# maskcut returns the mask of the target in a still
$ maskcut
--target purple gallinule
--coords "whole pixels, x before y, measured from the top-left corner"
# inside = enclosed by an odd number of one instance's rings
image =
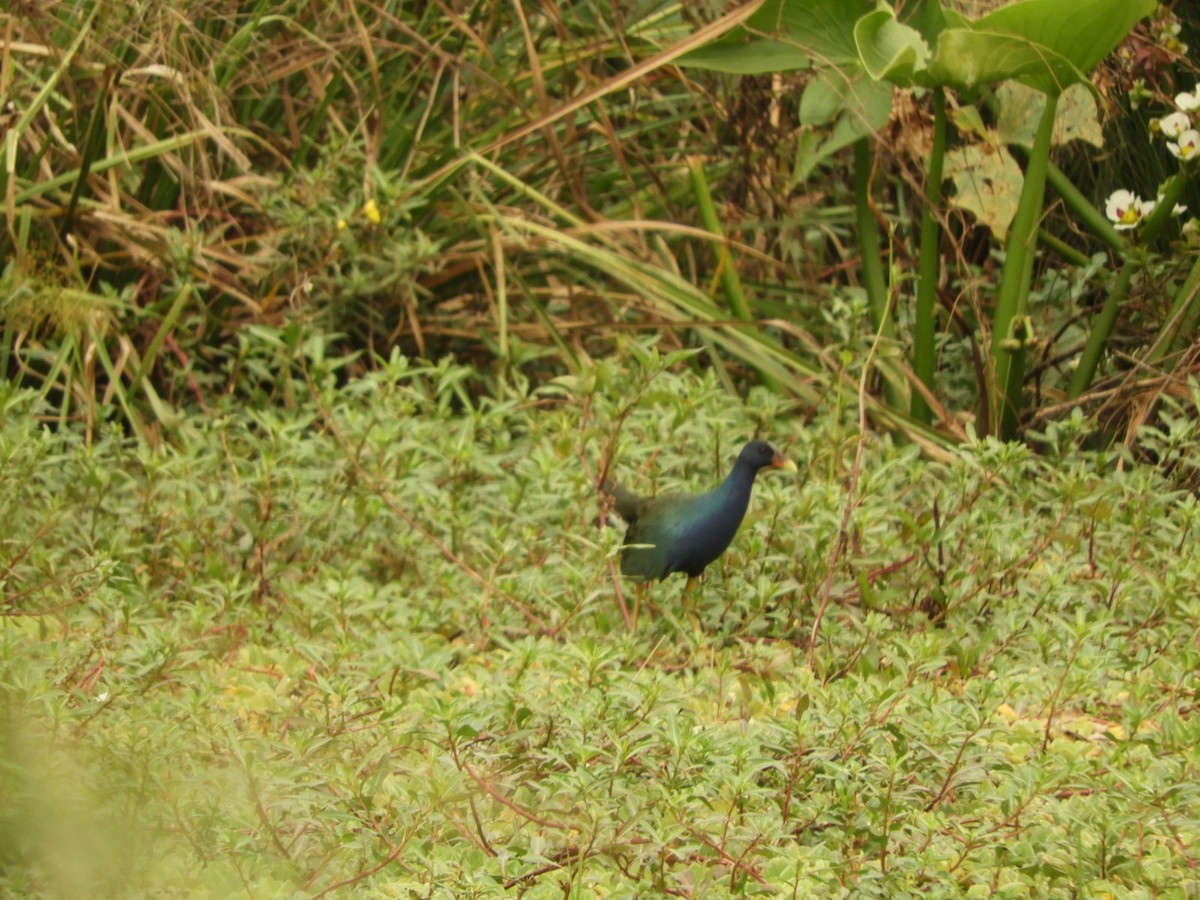
[[[687,573],[689,591],[698,576],[725,551],[734,537],[745,515],[756,476],[761,469],[771,467],[796,472],[797,466],[766,440],[752,440],[744,446],[729,474],[719,486],[702,494],[669,493],[650,497],[640,496],[611,481],[604,486],[614,497],[616,511],[628,524],[620,564],[622,574],[647,581],[660,580],[675,572]]]

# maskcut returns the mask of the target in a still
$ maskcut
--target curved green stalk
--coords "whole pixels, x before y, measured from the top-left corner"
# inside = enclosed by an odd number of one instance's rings
[[[999,423],[998,433],[1003,440],[1015,439],[1022,401],[1026,343],[1030,337],[1024,324],[1033,265],[1037,223],[1043,207],[1046,176],[1058,98],[1048,94],[1030,155],[1017,211],[1010,227],[992,327],[991,345],[992,381],[989,407],[991,423]]]
[[[1076,399],[1091,385],[1105,347],[1115,325],[1119,310],[1128,293],[1133,278],[1142,269],[1142,262],[1135,254],[1126,257],[1120,272],[1101,309],[1094,321],[1086,344],[1067,390],[1068,399]],[[1178,201],[1188,180],[1181,170],[1166,185],[1156,208],[1143,224],[1139,242],[1147,246],[1155,240],[1171,217],[1173,208]]]
[[[939,87],[933,92],[934,120],[933,142],[925,186],[926,195],[920,236],[919,267],[915,311],[913,365],[916,376],[933,392],[936,367],[936,290],[940,266],[940,245],[941,233],[937,212],[942,202],[942,180],[946,138],[946,118],[944,90]],[[918,390],[912,394],[911,415],[916,420],[929,425],[931,419],[931,411],[925,398]]]

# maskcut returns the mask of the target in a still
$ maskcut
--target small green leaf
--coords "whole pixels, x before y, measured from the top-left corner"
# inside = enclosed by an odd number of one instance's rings
[[[753,75],[806,69],[810,64],[810,58],[802,49],[788,42],[766,39],[747,42],[745,33],[736,30],[723,38],[684,54],[674,61],[676,65],[710,70],[735,75]]]
[[[820,126],[829,124],[844,109],[843,98],[844,91],[837,90],[834,80],[839,76],[836,70],[819,70],[805,87],[801,96],[798,113],[801,125]]]
[[[890,116],[893,87],[889,84],[880,84],[863,75],[849,77],[840,69],[828,68],[819,71],[806,87],[800,103],[799,118],[803,125],[827,125],[840,115],[855,120],[857,124],[850,141],[885,126]]]
[[[883,127],[891,116],[893,88],[890,83],[874,81],[864,73],[848,81],[844,73],[836,69],[825,69],[809,82],[801,99],[800,116],[802,123],[812,126],[827,126],[833,121],[832,130],[823,142],[805,141],[801,144],[793,174],[793,184],[803,182],[817,165],[833,154]]]

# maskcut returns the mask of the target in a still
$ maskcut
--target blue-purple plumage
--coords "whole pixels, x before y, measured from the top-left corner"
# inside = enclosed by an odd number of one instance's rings
[[[607,487],[614,496],[616,512],[628,523],[621,563],[622,574],[648,580],[659,580],[675,572],[684,572],[690,577],[697,576],[729,546],[746,513],[754,481],[759,470],[768,466],[795,471],[796,467],[767,441],[754,440],[745,445],[725,480],[713,490],[700,494],[669,493],[652,497],[640,496],[619,485],[610,483]]]

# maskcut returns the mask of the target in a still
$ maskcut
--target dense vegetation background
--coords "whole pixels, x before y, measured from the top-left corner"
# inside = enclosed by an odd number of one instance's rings
[[[1160,124],[1196,86],[1188,9],[1156,11],[1093,74],[1094,102],[1060,112],[1071,140],[1055,147],[1023,335],[1019,441],[998,442],[988,345],[1006,249],[985,218],[1020,190],[958,173],[944,205],[931,204],[925,172],[937,120],[928,90],[897,90],[881,124],[848,105],[838,121],[816,122],[810,68],[735,76],[675,63],[730,22],[707,4],[20,3],[1,13],[0,126],[4,136],[0,362],[0,892],[36,896],[711,896],[734,895],[1151,896],[1198,889],[1195,542],[1197,257],[1185,214],[1117,232],[1099,211],[1120,187],[1199,208],[1188,162],[1167,151]],[[770,436],[802,464],[800,478],[764,476],[736,544],[688,604],[674,581],[653,588],[653,613],[631,634],[596,479],[609,465],[640,489],[707,486],[753,433]],[[1026,99],[1001,92],[951,108],[957,165],[986,146],[1022,154]],[[940,270],[930,319],[913,302],[926,209],[938,209]],[[908,350],[924,321],[936,326],[936,379],[926,392]],[[1108,310],[1113,328],[1082,391],[1075,374]]]

